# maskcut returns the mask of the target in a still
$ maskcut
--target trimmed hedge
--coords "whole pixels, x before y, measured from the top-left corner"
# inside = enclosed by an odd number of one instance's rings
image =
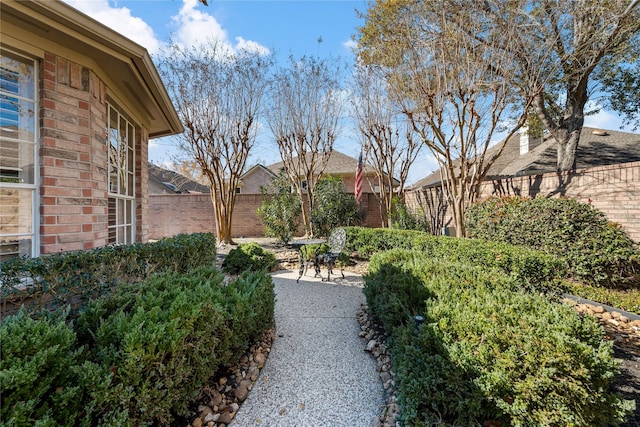
[[[640,254],[635,243],[629,238],[619,225],[608,221],[604,214],[589,204],[566,198],[527,198],[513,196],[501,198],[495,197],[473,205],[465,212],[465,226],[469,237],[522,245],[552,254],[564,260],[573,277],[588,284],[609,286],[632,285],[636,287],[640,285]]]
[[[565,264],[552,255],[522,247],[502,243],[488,242],[476,239],[462,239],[440,236],[434,236],[424,232],[408,230],[374,229],[355,227],[346,227],[347,235],[345,251],[352,253],[361,258],[368,259],[374,254],[392,249],[420,250],[425,256],[447,261],[458,261],[489,268],[495,268],[507,274],[524,289],[536,292],[551,293],[558,293],[564,290],[559,280],[567,276]]]
[[[598,426],[615,425],[631,410],[632,402],[625,402],[607,390],[617,371],[610,343],[603,339],[603,331],[592,317],[580,317],[570,307],[554,303],[543,297],[521,290],[514,277],[506,275],[497,268],[482,268],[463,261],[434,259],[419,251],[395,250],[372,256],[369,273],[365,279],[365,293],[371,314],[390,332],[389,344],[404,424],[410,426],[425,426],[443,422],[461,425],[548,426]],[[423,315],[427,321],[416,328],[413,315]]]
[[[3,344],[0,378],[3,396],[0,418],[7,425],[48,425],[135,426],[157,424],[167,425],[178,415],[186,415],[188,406],[208,380],[223,368],[236,362],[238,357],[272,325],[275,300],[271,276],[263,272],[245,273],[223,286],[223,275],[213,267],[200,267],[187,274],[161,274],[135,285],[125,286],[88,304],[73,323],[68,321],[65,315],[40,314],[32,319],[23,311],[17,315],[6,318],[0,325],[0,334]]]
[[[240,243],[237,248],[231,249],[225,258],[222,265],[223,270],[230,274],[237,274],[244,271],[261,271],[259,270],[269,271],[277,265],[277,261],[273,253],[263,248],[256,242]]]
[[[215,265],[216,253],[216,239],[211,233],[197,233],[188,235],[180,235],[151,243],[103,247],[92,250],[48,255],[37,258],[16,258],[0,263],[0,298],[17,301],[36,297],[31,302],[37,308],[46,305],[50,308],[71,303],[76,306],[83,302],[107,293],[115,286],[121,284],[134,283],[159,273],[168,272],[185,273],[196,267]]]

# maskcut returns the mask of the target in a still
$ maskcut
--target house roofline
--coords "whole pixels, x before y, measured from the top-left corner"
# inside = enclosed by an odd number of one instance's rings
[[[110,65],[120,70],[125,70],[130,74],[124,77],[138,82],[144,90],[144,94],[155,103],[153,111],[146,111],[152,122],[149,129],[149,137],[153,138],[177,134],[184,130],[178,115],[156,68],[148,52],[145,48],[76,9],[58,0],[2,0],[0,12],[4,21],[6,16],[14,16],[24,23],[32,26],[44,37],[86,54],[105,69],[109,69]]]

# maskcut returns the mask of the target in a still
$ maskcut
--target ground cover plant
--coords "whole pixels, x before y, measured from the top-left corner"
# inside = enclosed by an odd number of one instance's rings
[[[0,410],[1,424],[15,426],[31,425],[114,426],[167,425],[178,415],[185,415],[188,407],[209,378],[225,366],[229,366],[272,325],[275,299],[271,277],[265,272],[247,272],[227,283],[215,267],[197,267],[186,274],[164,273],[135,284],[123,285],[109,294],[93,300],[70,319],[69,310],[43,311],[30,314],[23,310],[16,315],[5,317],[0,325],[0,338],[3,344],[3,356],[0,362],[0,387],[3,391],[3,404]]]
[[[609,392],[609,386],[617,371],[610,344],[603,339],[603,331],[592,317],[581,317],[569,307],[554,302],[521,286],[518,277],[506,274],[499,266],[480,267],[464,260],[444,259],[419,251],[394,250],[372,256],[369,273],[365,278],[365,293],[370,312],[390,335],[388,342],[391,351],[398,393],[405,425],[424,426],[440,422],[457,425],[548,426],[598,426],[616,425],[631,409],[632,404]],[[425,320],[419,327],[414,321],[414,315],[424,316]]]
[[[590,285],[610,287],[631,287],[640,289],[640,252],[635,244],[618,225],[607,220],[604,214],[589,204],[566,198],[527,198],[514,196],[500,198],[495,197],[475,204],[468,209],[465,215],[465,226],[469,237],[521,245],[547,252],[564,259],[573,278]]]

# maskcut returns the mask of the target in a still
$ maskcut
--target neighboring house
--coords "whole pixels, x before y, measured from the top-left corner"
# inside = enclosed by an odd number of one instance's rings
[[[355,185],[355,177],[358,163],[358,159],[353,158],[335,150],[331,154],[323,175],[342,177],[346,193],[354,193]],[[252,168],[241,177],[241,194],[260,194],[260,186],[266,186],[284,169],[284,162],[279,162],[268,166],[257,165]],[[379,190],[377,186],[377,179],[372,166],[365,164],[363,170],[363,178],[362,193],[377,193]],[[397,179],[393,182],[397,184]]]
[[[493,195],[552,196],[565,196],[591,203],[606,214],[610,220],[620,223],[635,241],[640,241],[640,178],[640,135],[626,132],[583,127],[576,155],[576,171],[556,172],[556,141],[549,136],[536,140],[531,140],[525,132],[514,136],[508,141],[502,154],[491,167],[479,190],[479,200]],[[433,230],[438,231],[449,225],[450,216],[441,188],[441,174],[437,170],[409,187],[406,197],[414,212],[424,212]],[[498,147],[492,147],[488,151],[488,157]]]
[[[35,256],[63,251],[90,249],[109,244],[124,244],[147,241],[149,232],[148,189],[148,139],[179,133],[184,129],[146,49],[58,0],[2,0],[0,6],[0,259],[18,255]]]
[[[518,135],[514,135],[507,143],[501,155],[493,164],[487,173],[486,180],[505,177],[541,174],[556,171],[557,147],[555,139],[547,135],[540,139],[530,139],[527,133],[523,132]],[[583,127],[576,155],[576,169],[580,169],[640,161],[640,135],[626,132]],[[411,185],[408,191],[430,187],[439,186],[441,181],[440,172],[436,171]],[[489,149],[486,156],[487,159],[498,147],[494,146]]]
[[[178,173],[161,167],[148,162],[149,184],[149,194],[153,195],[160,194],[207,194],[211,192],[209,187],[192,180]]]
[[[251,168],[241,176],[237,192],[240,194],[261,194],[260,188],[268,186],[271,181],[277,176],[277,173],[260,164],[251,167]]]

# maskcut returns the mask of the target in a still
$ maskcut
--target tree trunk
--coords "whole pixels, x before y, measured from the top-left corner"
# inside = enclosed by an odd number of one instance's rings
[[[455,231],[455,237],[465,237],[464,218],[464,200],[456,199],[452,205],[452,214],[454,223]]]
[[[313,237],[313,232],[310,217],[311,208],[310,203],[310,196],[308,192],[307,193],[308,197],[306,202],[305,200],[303,191],[300,189],[298,189],[298,193],[301,201],[301,215],[304,228],[305,232],[305,237]]]
[[[570,171],[576,169],[576,153],[582,127],[581,125],[578,129],[571,131],[564,129],[555,133],[559,136],[555,137],[557,141],[557,171]]]

